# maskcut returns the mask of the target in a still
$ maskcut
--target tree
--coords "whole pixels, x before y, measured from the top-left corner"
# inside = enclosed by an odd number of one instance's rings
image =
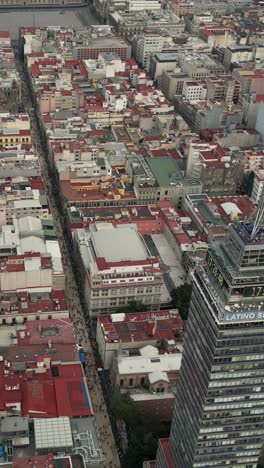
[[[132,426],[136,425],[141,418],[141,414],[138,409],[134,401],[126,395],[121,395],[116,393],[111,397],[111,401],[110,403],[112,411],[117,420],[123,420],[127,425]]]
[[[192,286],[186,283],[172,290],[171,295],[173,302],[174,307],[177,308],[183,320],[187,320],[191,296],[192,288]]]
[[[111,409],[115,417],[119,420],[123,420],[126,424],[128,439],[128,446],[124,458],[124,465],[127,468],[142,468],[143,460],[155,459],[159,438],[165,438],[169,436],[170,424],[161,422],[155,418],[151,417],[145,417],[131,398],[126,395],[114,394],[111,399]]]
[[[161,338],[161,339],[157,341],[157,346],[159,350],[161,350],[166,351],[167,350],[167,346],[168,344],[166,339],[165,338]]]

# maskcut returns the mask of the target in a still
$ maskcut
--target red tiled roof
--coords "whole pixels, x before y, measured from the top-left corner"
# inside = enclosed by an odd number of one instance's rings
[[[44,468],[53,468],[55,467],[54,460],[54,455],[51,453],[47,455],[30,456],[26,457],[13,458],[13,468],[27,468],[31,467]]]
[[[112,319],[110,315],[106,316],[99,316],[98,321],[101,326],[102,331],[104,335],[105,341],[109,342],[118,341],[126,342],[149,341],[158,340],[162,338],[171,339],[175,339],[175,335],[176,331],[184,328],[183,322],[178,312],[173,312],[166,310],[162,311],[137,313],[130,313],[126,314],[124,320],[119,322],[112,322]],[[149,328],[149,324],[154,315],[156,325],[154,330]],[[132,331],[129,324],[133,323],[133,329]]]
[[[9,38],[10,36],[9,32],[7,31],[0,31],[0,38]]]
[[[162,451],[167,464],[166,463],[166,468],[176,468],[176,466],[173,460],[170,444],[170,440],[168,439],[160,439],[159,442],[159,446]]]

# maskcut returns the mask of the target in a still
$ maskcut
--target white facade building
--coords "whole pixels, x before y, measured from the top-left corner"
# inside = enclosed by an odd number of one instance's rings
[[[129,0],[128,3],[128,10],[129,12],[134,11],[140,11],[149,10],[151,11],[156,10],[160,10],[161,8],[161,1],[157,0]]]
[[[260,171],[255,171],[254,176],[253,186],[251,196],[251,198],[255,205],[258,205],[261,195],[263,191],[264,181],[264,170],[258,170]]]
[[[156,33],[152,34],[147,34],[147,33],[137,38],[136,55],[136,59],[139,64],[144,67],[146,66],[147,62],[148,56],[150,53],[154,53],[161,50],[164,40],[164,38],[160,35]]]
[[[193,103],[197,102],[198,101],[206,99],[207,90],[205,86],[201,83],[193,81],[186,81],[188,82],[184,82],[183,87],[182,94],[184,98]]]

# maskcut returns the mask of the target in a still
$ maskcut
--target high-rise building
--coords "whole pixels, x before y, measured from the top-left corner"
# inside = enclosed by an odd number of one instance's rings
[[[255,468],[257,463],[264,438],[264,230],[248,224],[235,224],[230,226],[224,241],[212,244],[208,253],[206,265],[201,267],[193,275],[193,289],[181,368],[176,393],[176,399],[170,439],[160,442],[157,458],[157,467],[198,468],[228,467]]]

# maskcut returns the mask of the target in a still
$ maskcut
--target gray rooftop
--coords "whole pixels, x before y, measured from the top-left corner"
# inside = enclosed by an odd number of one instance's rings
[[[11,417],[7,417],[1,420],[1,432],[4,433],[10,433],[23,432],[28,430],[29,420],[28,418],[24,417],[13,416]]]
[[[117,228],[103,229],[92,233],[92,242],[97,257],[105,258],[107,262],[134,261],[146,260],[148,257],[144,244],[136,230],[132,227],[127,227],[125,228]]]

